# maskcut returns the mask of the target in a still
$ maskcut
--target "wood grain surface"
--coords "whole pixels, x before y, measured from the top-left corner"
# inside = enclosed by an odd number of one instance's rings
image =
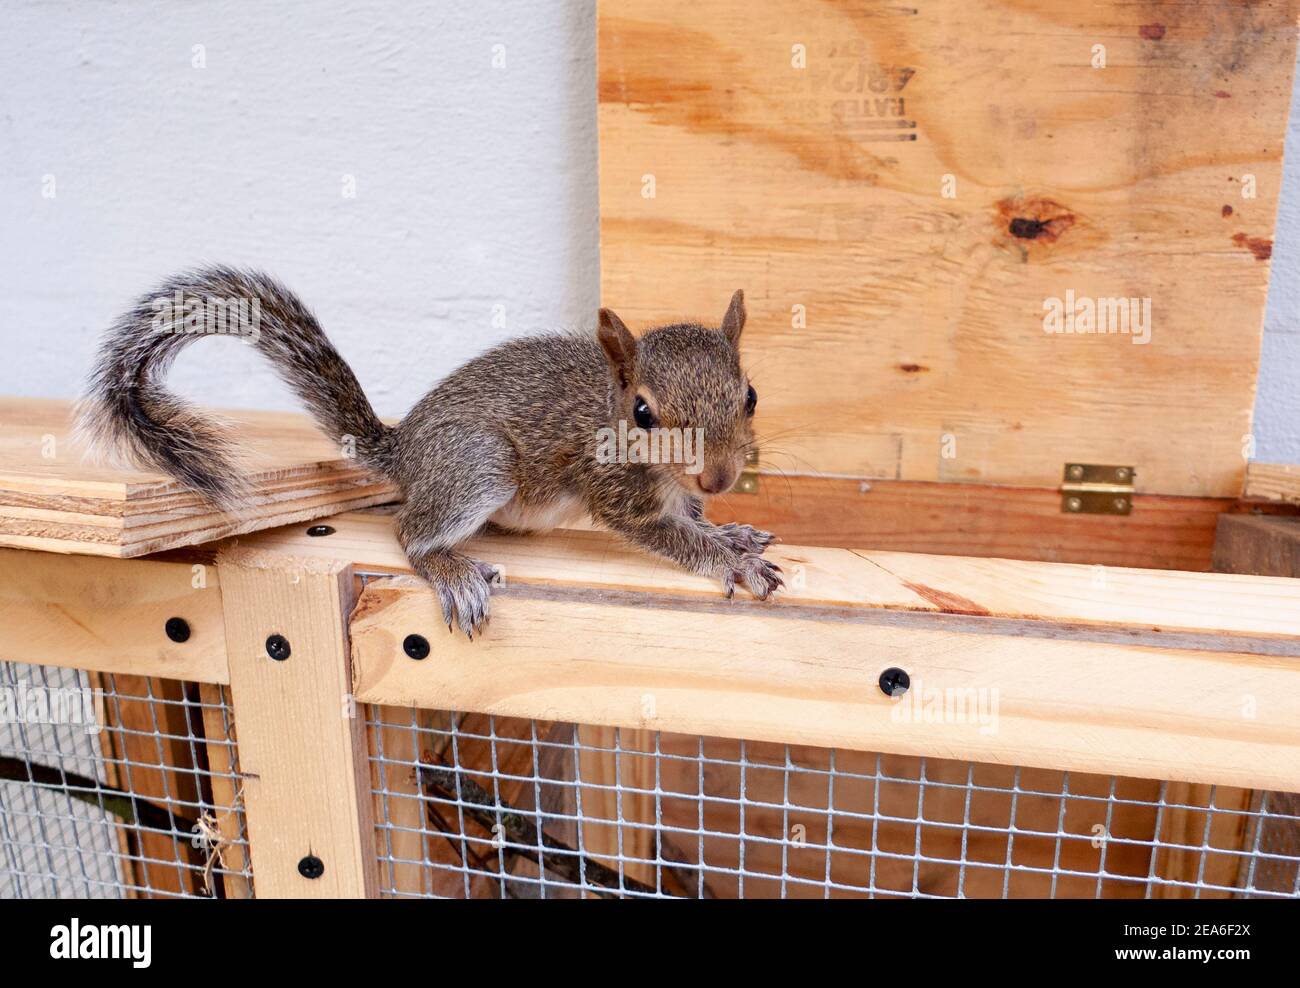
[[[745,288],[751,316],[743,349],[760,397],[759,433],[769,439],[762,462],[789,472],[866,478],[1053,486],[1067,461],[1132,465],[1139,494],[1230,496],[1240,494],[1253,401],[1296,40],[1296,3],[1159,4],[1100,0],[925,0],[914,4],[715,0],[600,0],[599,96],[602,298],[635,328],[686,316],[718,322],[732,290]],[[1046,300],[1066,300],[1150,299],[1149,334],[1045,333]]]

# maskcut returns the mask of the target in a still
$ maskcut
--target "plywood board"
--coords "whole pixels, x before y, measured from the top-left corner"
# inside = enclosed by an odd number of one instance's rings
[[[733,289],[744,287],[751,312],[743,349],[760,397],[759,433],[771,438],[762,463],[789,472],[900,480],[1056,486],[1070,461],[1133,465],[1139,493],[1236,497],[1242,486],[1295,53],[1297,0],[1252,4],[1137,4],[1115,0],[929,0],[914,4],[828,4],[804,0],[600,0],[599,95],[602,300],[636,327],[686,316],[718,321]],[[1150,299],[1149,333],[1048,333],[1051,299],[1084,310],[1086,300]]]
[[[289,413],[224,413],[246,450],[252,501],[238,518],[222,513],[163,474],[85,463],[84,450],[73,441],[70,402],[0,397],[0,546],[115,557],[130,557],[308,519],[391,500],[395,491],[348,458],[303,416]]]
[[[1256,498],[1300,504],[1300,465],[1251,462],[1247,469],[1245,489],[1243,493],[1246,498]]]
[[[1196,571],[1209,569],[1216,524],[1221,513],[1236,510],[1237,501],[1227,498],[1135,495],[1131,515],[1086,515],[1063,512],[1059,490],[964,483],[889,481],[801,476],[762,476],[755,494],[733,492],[711,501],[705,512],[714,523],[743,522],[776,533],[783,543],[1016,559]],[[1293,512],[1300,506],[1277,502],[1266,505],[1268,512]]]
[[[1249,515],[1227,515],[1219,521],[1213,556],[1214,569],[1220,573],[1250,574],[1300,579],[1300,519],[1260,517]]]

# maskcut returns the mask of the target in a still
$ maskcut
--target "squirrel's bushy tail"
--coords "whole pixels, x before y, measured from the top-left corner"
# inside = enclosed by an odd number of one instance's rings
[[[78,410],[78,428],[90,442],[106,452],[124,453],[132,462],[168,473],[212,502],[226,508],[236,507],[242,495],[241,475],[235,464],[236,443],[217,421],[166,390],[161,379],[183,346],[205,334],[226,333],[248,339],[270,360],[280,377],[302,400],[323,430],[369,467],[386,474],[392,431],[377,418],[355,375],[327,339],[313,315],[296,296],[268,275],[221,267],[184,272],[145,294],[114,323],[101,347],[89,384]]]

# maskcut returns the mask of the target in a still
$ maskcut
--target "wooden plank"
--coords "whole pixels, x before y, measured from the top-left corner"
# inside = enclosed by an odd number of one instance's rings
[[[1300,855],[1300,793],[1292,792],[1259,792],[1258,808],[1273,816],[1256,822],[1261,829],[1258,834],[1252,833],[1247,842],[1253,848],[1257,846],[1262,855],[1272,855],[1258,860],[1253,869],[1247,869],[1252,888],[1294,896],[1300,886],[1300,866],[1296,863]]]
[[[221,593],[215,568],[196,564],[142,560],[128,561],[70,557],[16,549],[0,549],[0,659],[176,680],[215,683],[228,682]],[[182,618],[191,632],[185,642],[171,641],[164,628],[170,618]]]
[[[1011,558],[1025,560],[1195,571],[1209,571],[1216,523],[1221,512],[1238,510],[1233,499],[1137,495],[1129,516],[1077,515],[1062,512],[1060,490],[1005,487],[980,484],[883,481],[761,474],[757,495],[733,493],[712,501],[706,512],[717,523],[744,522],[776,533],[789,544]],[[1280,502],[1267,506],[1270,512],[1291,512],[1297,508]]]
[[[373,581],[363,594],[351,622],[357,697],[367,702],[425,706],[641,729],[920,755],[1095,773],[1252,787],[1300,789],[1300,663],[1295,655],[1248,654],[1234,649],[1247,640],[1204,637],[1197,647],[1157,647],[1152,636],[1075,631],[1062,622],[996,622],[938,614],[901,616],[863,609],[703,601],[680,595],[545,588],[513,582],[494,603],[491,632],[476,642],[444,634],[432,592],[410,576]],[[912,701],[894,703],[877,688],[878,676],[889,666],[903,667],[913,679]],[[425,635],[434,647],[430,659],[419,663],[404,656],[401,642],[411,633]]]
[[[109,786],[120,791],[126,791],[119,767],[123,759],[113,733],[103,697],[108,693],[110,677],[94,671],[86,671],[87,686],[96,693],[99,722],[98,740],[104,782]],[[144,884],[137,872],[136,853],[133,849],[133,831],[121,820],[113,820],[114,841],[120,856],[116,865],[123,887],[124,898],[139,898],[139,891]]]
[[[432,735],[428,730],[436,723],[441,730],[448,729],[448,714],[404,707],[368,707],[369,768],[376,833],[379,895],[397,898],[423,896],[454,898],[465,895],[460,842],[456,837],[444,838],[429,820],[428,807],[419,787],[416,767],[424,757],[442,757],[445,735]],[[472,889],[488,890],[481,878],[470,879]]]
[[[745,288],[750,315],[743,348],[760,397],[758,431],[788,456],[762,455],[788,471],[911,481],[959,481],[1052,487],[1071,461],[1135,466],[1139,493],[1236,497],[1243,482],[1242,436],[1249,434],[1296,45],[1297,3],[1145,5],[1118,0],[940,0],[920,5],[825,4],[810,0],[601,0],[599,7],[599,109],[602,300],[635,327],[689,316],[717,322],[732,291]],[[1140,335],[1045,333],[1045,300],[1149,299],[1150,343],[1133,345]]]
[[[412,896],[425,894],[426,888],[425,863],[441,849],[427,849],[424,831],[428,830],[415,767],[419,764],[418,727],[427,715],[408,708],[374,707],[374,718],[381,726],[367,731],[370,757],[369,768],[374,805],[374,820],[391,824],[376,841],[378,853],[386,859],[380,862],[380,883],[387,894],[394,896]]]
[[[533,776],[551,778],[539,765],[551,754],[559,756],[558,749],[533,748],[531,722],[493,718],[474,712],[448,711],[437,712],[439,730],[453,733],[441,734],[421,756],[444,766],[458,766],[462,782],[479,787],[503,810],[484,819],[447,804],[451,792],[441,793],[442,802],[425,803],[430,815],[440,817],[442,837],[430,836],[427,843],[437,856],[437,865],[430,877],[435,894],[472,898],[539,898],[570,897],[565,890],[556,890],[557,875],[549,868],[545,876],[540,875],[531,840],[520,843],[511,833],[510,817],[518,817],[533,826],[539,825],[539,795],[543,804],[555,789],[532,782]],[[540,721],[535,725],[539,741],[547,741],[554,725]],[[467,881],[460,872],[462,852],[467,855],[469,867],[475,872]],[[454,872],[444,870],[451,849]],[[540,813],[557,812],[555,807],[542,806]],[[570,803],[564,811],[577,812]],[[505,881],[499,879],[504,864]],[[540,882],[548,881],[544,893]],[[550,865],[556,856],[547,855]]]
[[[183,819],[195,819],[199,803],[192,733],[184,703],[184,684],[175,680],[116,673],[109,681],[111,688],[105,706],[106,730],[112,737],[118,780],[122,788]],[[134,877],[138,897],[203,896],[203,859],[192,843],[195,834],[187,832],[169,833],[137,823],[132,829]]]
[[[1240,515],[1223,517],[1218,527],[1214,551],[1214,566],[1217,571],[1300,578],[1300,520],[1292,518],[1275,518]],[[1236,848],[1258,847],[1264,853],[1279,853],[1293,857],[1300,848],[1300,824],[1293,819],[1300,811],[1300,795],[1293,791],[1252,793],[1259,807],[1279,816],[1274,819],[1258,819],[1253,827],[1237,836]],[[1280,892],[1294,891],[1299,880],[1295,866],[1284,860],[1264,858],[1248,869],[1243,868],[1255,888]]]
[[[211,793],[215,809],[217,832],[223,842],[218,859],[224,870],[213,880],[220,883],[225,898],[252,898],[252,885],[246,874],[251,872],[248,851],[248,839],[242,816],[242,780],[238,779],[234,729],[228,688],[209,684],[199,686]]]
[[[1300,577],[1300,519],[1263,517],[1247,515],[1226,515],[1219,522],[1213,556],[1214,569],[1219,572],[1243,574],[1257,574],[1280,577]]]
[[[1170,806],[1163,815],[1160,839],[1180,846],[1172,848],[1162,847],[1157,857],[1157,875],[1177,884],[1158,885],[1156,898],[1232,898],[1244,860],[1239,854],[1221,852],[1241,852],[1250,831],[1247,815],[1255,795],[1250,789],[1171,783],[1165,790],[1165,800]],[[1201,889],[1188,886],[1207,885],[1215,888]]]
[[[505,811],[498,821],[513,815],[536,821],[537,795],[547,787],[531,781],[536,772],[528,722],[495,722],[479,714],[392,707],[372,707],[368,736],[371,747],[371,780],[374,788],[382,893],[396,897],[420,895],[442,898],[540,898],[537,865],[528,848],[506,849],[508,829],[494,831],[487,821],[457,807],[451,792],[420,791],[414,765],[437,764],[449,770],[459,769],[462,781],[489,793]],[[549,725],[539,724],[539,733],[544,741]],[[555,887],[549,886],[545,897],[555,897]],[[499,878],[504,862],[506,882]]]
[[[673,840],[674,850],[689,867],[704,860],[707,897],[822,898],[827,876],[837,885],[831,896],[864,896],[870,884],[876,897],[1059,898],[1135,898],[1144,896],[1150,870],[1150,849],[1128,841],[1150,841],[1155,824],[1154,806],[1162,784],[1149,780],[1115,780],[1116,802],[1106,805],[1112,779],[1071,772],[1066,783],[1063,772],[939,759],[704,738],[704,755],[712,759],[702,780],[695,759],[701,742],[694,737],[662,736],[661,749],[670,756],[660,766],[663,826],[672,841],[671,828],[709,830],[701,844],[691,837]],[[1105,879],[1097,879],[1103,853],[1094,828],[1106,821],[1110,824],[1104,860]],[[747,800],[742,828],[737,800],[743,786],[738,762],[743,751],[747,763],[742,781]],[[743,883],[723,869],[737,869],[743,857],[746,874]],[[833,851],[826,851],[827,824],[833,816]],[[833,760],[836,775],[832,795],[826,777]],[[697,801],[701,786],[708,799],[702,808]],[[861,851],[875,852],[869,865]]]
[[[240,763],[245,774],[244,801],[258,897],[329,898],[371,896],[376,893],[376,862],[364,732],[352,695],[345,615],[352,602],[352,572],[346,563],[291,559],[270,553],[233,549],[219,556],[230,655],[231,691],[237,718]],[[269,657],[267,641],[274,634],[288,641],[291,654],[282,662]],[[324,864],[323,874],[313,880],[299,873],[300,860],[313,855]]]
[[[578,726],[580,791],[583,814],[583,841],[586,852],[621,875],[656,887],[655,859],[655,811],[652,793],[655,787],[654,758],[642,753],[654,751],[654,732],[644,730],[629,730],[584,724]]]
[[[1253,462],[1247,466],[1245,487],[1243,493],[1244,497],[1286,502],[1300,504],[1300,465],[1288,465]]]
[[[71,406],[67,401],[0,398],[0,545],[63,553],[129,557],[211,540],[391,500],[395,490],[349,460],[301,414],[239,412],[219,413],[239,435],[252,494],[248,506],[235,518],[218,511],[168,477],[157,473],[83,463],[83,449],[73,440]]]
[[[1300,633],[1300,583],[1285,579],[927,555],[777,545],[766,553],[786,570],[788,586],[771,605],[776,613],[794,604],[1045,620],[1141,634],[1153,643],[1176,631],[1240,638],[1239,648],[1254,648],[1260,639],[1290,639]],[[718,582],[686,573],[671,564],[627,548],[606,532],[569,530],[542,536],[483,535],[468,543],[467,551],[503,569],[507,584],[574,589],[581,593],[625,591],[682,595],[702,601],[723,598]],[[319,538],[308,537],[304,526],[253,535],[240,544],[311,558],[346,559],[362,569],[410,572],[388,516],[353,513],[328,520],[334,534]]]

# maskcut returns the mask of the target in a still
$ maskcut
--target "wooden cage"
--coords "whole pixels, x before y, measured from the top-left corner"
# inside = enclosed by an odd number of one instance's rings
[[[0,895],[670,897],[793,896],[972,897],[1298,897],[1300,876],[1300,468],[1252,462],[1251,418],[1296,36],[1295,1],[1207,6],[954,0],[917,5],[601,0],[599,88],[602,297],[634,326],[720,312],[734,288],[745,287],[751,316],[742,348],[760,394],[760,458],[709,516],[774,529],[788,587],[775,603],[741,599],[584,528],[531,539],[481,536],[473,551],[505,571],[484,639],[446,634],[430,592],[410,576],[384,507],[394,496],[293,415],[242,415],[255,505],[244,518],[222,516],[162,476],[82,465],[64,402],[0,400],[0,697],[15,714],[0,726]],[[1100,333],[1045,322],[1063,300],[1137,301],[1130,324]],[[87,718],[33,718],[24,703],[81,702]]]

